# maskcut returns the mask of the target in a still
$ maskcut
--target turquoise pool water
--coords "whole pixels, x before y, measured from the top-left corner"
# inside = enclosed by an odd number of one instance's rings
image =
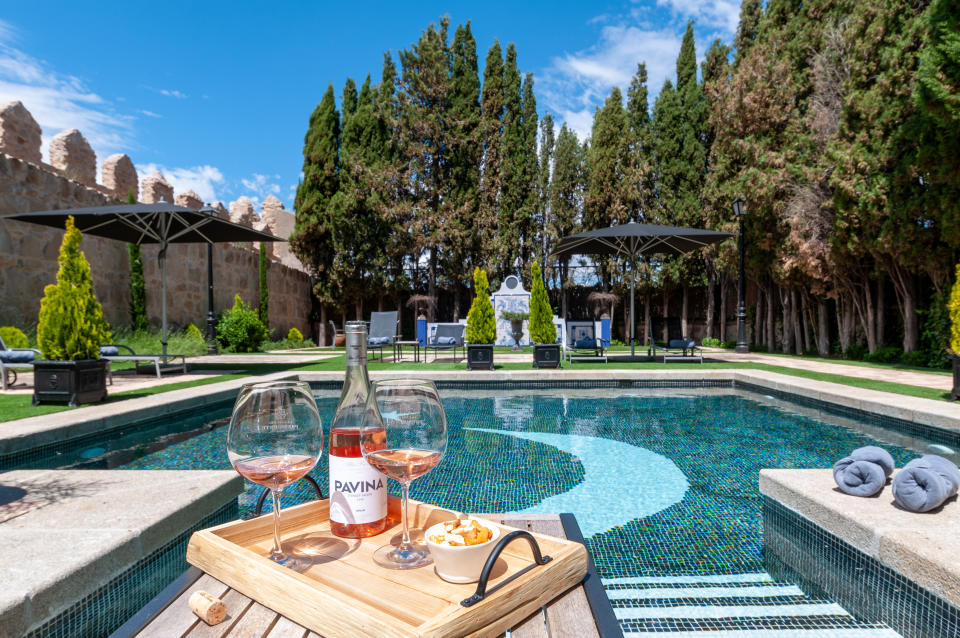
[[[762,571],[761,497],[757,489],[757,475],[761,468],[826,468],[856,447],[879,442],[863,431],[781,409],[777,402],[745,391],[696,389],[663,394],[642,390],[560,390],[541,392],[497,392],[441,391],[448,417],[449,441],[446,457],[436,469],[412,485],[412,497],[462,511],[569,511],[576,515],[602,578],[738,574]],[[224,450],[226,430],[220,427],[124,464],[121,469],[230,469]],[[324,423],[329,424],[337,401],[335,392],[321,392],[317,400]],[[900,465],[917,455],[903,446],[881,442]],[[249,513],[261,488],[251,485],[240,501],[241,513]],[[299,484],[290,489],[285,504],[313,497],[308,487]],[[312,473],[325,490],[327,465],[324,459]]]

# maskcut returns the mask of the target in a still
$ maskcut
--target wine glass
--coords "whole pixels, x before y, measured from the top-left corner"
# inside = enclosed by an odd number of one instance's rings
[[[410,482],[428,472],[439,463],[445,452],[447,439],[446,417],[437,391],[432,381],[412,379],[376,381],[372,386],[361,431],[361,451],[367,462],[387,476],[400,482],[402,489],[402,539],[399,546],[388,545],[380,548],[374,553],[374,561],[381,566],[394,569],[412,569],[431,564],[432,560],[426,545],[411,542],[408,526],[408,496]],[[386,445],[382,444],[386,434]]]
[[[271,490],[273,506],[274,538],[269,558],[275,562],[301,572],[310,566],[310,558],[286,555],[281,548],[279,519],[281,495],[285,486],[304,476],[316,465],[323,448],[323,430],[318,410],[309,385],[299,381],[280,381],[248,384],[243,386],[235,403],[227,435],[227,451],[229,459],[236,471],[249,480]]]

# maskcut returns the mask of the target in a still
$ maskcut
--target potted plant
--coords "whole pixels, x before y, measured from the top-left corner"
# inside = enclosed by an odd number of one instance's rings
[[[33,404],[67,402],[71,406],[100,401],[107,397],[106,374],[108,361],[100,359],[100,346],[111,342],[112,338],[100,304],[95,297],[89,263],[79,248],[82,237],[71,215],[66,221],[66,230],[58,259],[59,267],[56,284],[45,286],[37,329],[37,341],[45,359],[34,361],[34,393]]]
[[[474,271],[474,284],[475,296],[468,314],[466,331],[465,335],[467,343],[467,370],[481,369],[493,370],[493,343],[496,337],[496,330],[493,306],[490,301],[488,279],[484,270],[477,267]]]
[[[520,352],[522,349],[519,343],[523,335],[523,322],[529,319],[529,313],[512,311],[505,311],[500,314],[502,319],[509,321],[511,324],[511,335],[515,342],[512,348],[513,352]]]
[[[950,395],[950,400],[954,401],[960,398],[960,265],[958,263],[955,274],[955,280],[951,290],[948,306],[948,310],[951,324],[950,347],[951,352],[949,354],[952,363],[953,379],[952,389]]]
[[[534,261],[531,271],[532,280],[529,329],[531,338],[534,343],[534,354],[533,367],[538,368],[560,368],[560,345],[556,343],[557,335],[548,295],[541,276],[541,271],[538,263]]]

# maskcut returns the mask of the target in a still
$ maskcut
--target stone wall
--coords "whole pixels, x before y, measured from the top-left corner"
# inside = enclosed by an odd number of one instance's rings
[[[0,320],[0,324],[31,328],[36,324],[44,286],[55,282],[58,253],[64,231],[3,218],[11,214],[43,210],[87,207],[122,203],[137,178],[127,156],[107,158],[111,167],[120,167],[120,175],[111,175],[110,186],[88,186],[68,178],[69,171],[5,154],[6,148],[0,145]],[[207,253],[205,244],[170,245],[167,255],[167,313],[170,326],[181,327],[192,322],[205,331],[207,308]],[[96,293],[112,326],[129,325],[129,267],[126,243],[85,235],[81,247],[91,265]],[[269,260],[270,326],[283,335],[294,326],[306,335],[310,333],[308,318],[311,306],[311,278],[300,268]],[[256,305],[259,298],[259,258],[257,250],[231,244],[215,244],[213,249],[214,267],[215,313],[232,306],[236,292],[246,301]],[[145,245],[142,249],[147,293],[147,311],[152,324],[160,326],[160,278],[156,246]],[[147,176],[140,187],[145,199],[162,196],[173,202],[173,192],[161,174]],[[178,200],[193,208],[201,201],[189,190]],[[248,200],[238,205],[246,212],[252,209]],[[227,216],[224,206],[218,205],[222,216]],[[39,156],[26,148],[22,154]],[[5,125],[0,114],[0,130]],[[247,221],[260,225],[259,219]],[[80,156],[81,164],[89,160]]]

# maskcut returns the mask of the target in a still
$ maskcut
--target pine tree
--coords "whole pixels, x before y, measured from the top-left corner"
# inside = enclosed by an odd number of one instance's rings
[[[557,340],[556,327],[553,321],[553,314],[538,262],[534,260],[531,267],[531,292],[529,326],[530,337],[535,344],[553,344]]]
[[[42,298],[37,329],[38,346],[47,360],[68,361],[98,359],[100,346],[112,342],[110,327],[104,317],[101,305],[95,297],[90,266],[80,248],[82,233],[76,228],[73,216],[68,216],[65,233],[58,258],[59,268],[55,284],[46,285]]]
[[[483,153],[479,211],[476,223],[478,252],[488,258],[499,250],[496,233],[502,190],[502,161],[503,155],[502,138],[504,107],[503,78],[503,59],[499,43],[495,40],[488,52],[485,62],[481,103],[481,129]]]
[[[328,209],[329,201],[337,191],[339,183],[338,174],[339,169],[338,150],[340,132],[339,115],[336,109],[333,88],[330,84],[321,101],[313,111],[305,138],[304,150],[303,177],[298,185],[294,203],[295,213],[295,228],[290,240],[291,247],[301,262],[308,266],[316,281],[314,292],[322,301],[332,302],[337,296],[330,286],[330,267],[334,260],[335,254],[332,239],[333,230]]]
[[[527,149],[523,124],[523,107],[521,78],[517,66],[517,55],[515,46],[512,42],[507,48],[505,59],[503,79],[504,111],[502,140],[501,189],[500,207],[498,217],[498,234],[499,256],[497,274],[502,277],[512,272],[521,254],[524,228],[522,222],[523,208],[526,201],[529,184],[526,171]]]

